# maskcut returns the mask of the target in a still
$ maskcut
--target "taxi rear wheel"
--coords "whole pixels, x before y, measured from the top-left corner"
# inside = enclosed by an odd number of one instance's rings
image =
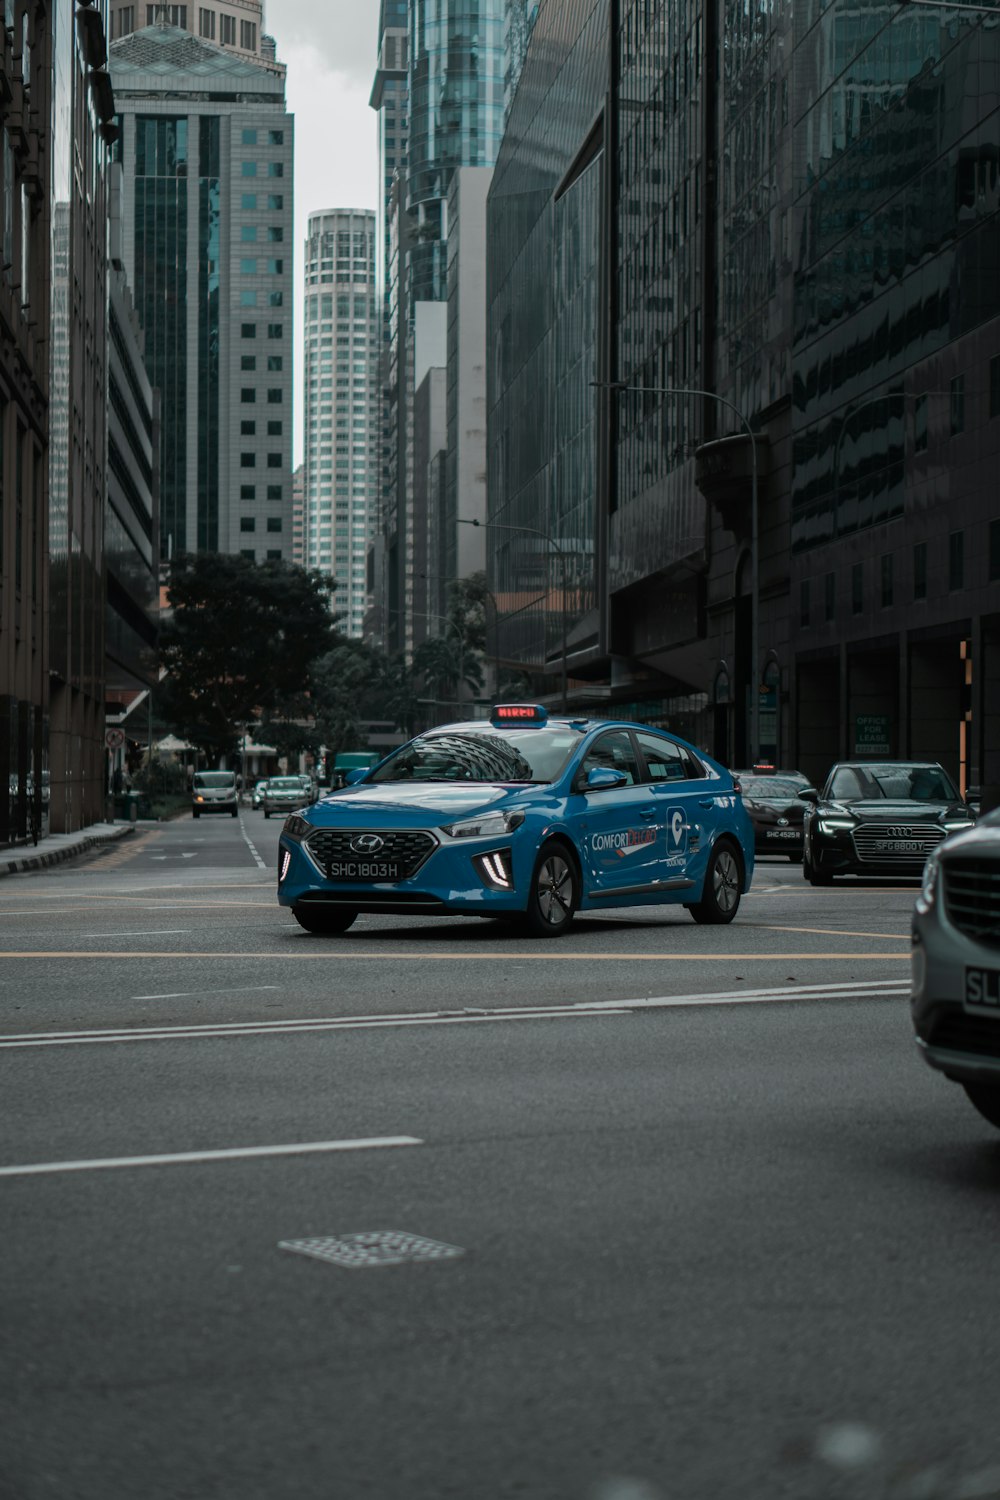
[[[715,845],[706,874],[702,900],[688,907],[695,922],[705,924],[725,924],[733,920],[739,908],[742,884],[742,873],[739,859],[732,845],[725,841]]]
[[[557,937],[567,930],[579,905],[580,883],[576,867],[571,855],[564,845],[554,841],[543,846],[534,869],[524,921],[529,934],[538,937]]]
[[[966,1083],[962,1085],[969,1100],[980,1115],[992,1125],[1000,1128],[1000,1087],[988,1084]]]
[[[356,919],[358,913],[352,909],[315,904],[293,906],[292,911],[294,918],[302,928],[311,933],[319,935],[333,935],[346,931]]]

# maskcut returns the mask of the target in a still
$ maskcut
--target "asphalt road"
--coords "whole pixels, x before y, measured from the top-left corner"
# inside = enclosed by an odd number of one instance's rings
[[[4,1252],[0,1338],[0,1495],[5,1500],[284,1500],[295,1496],[424,1500],[650,1500],[889,1495],[921,1500],[1000,1495],[995,1247],[1000,1219],[1000,1136],[914,1057],[905,997],[912,887],[844,885],[814,892],[789,863],[766,861],[731,928],[699,928],[681,910],[583,918],[561,943],[533,943],[491,923],[365,918],[338,940],[303,934],[273,900],[277,823],[247,814],[145,829],[110,855],[0,885],[0,1191]],[[304,1252],[352,1256],[348,1267]]]

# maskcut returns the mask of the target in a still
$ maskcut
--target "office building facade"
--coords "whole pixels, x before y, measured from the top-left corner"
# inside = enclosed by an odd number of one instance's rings
[[[333,602],[344,634],[361,638],[368,599],[367,552],[377,508],[379,460],[378,335],[379,324],[376,294],[376,219],[373,211],[345,209],[309,215],[304,277],[305,378],[304,383],[304,470],[303,523],[307,565],[330,575],[336,584]]]
[[[145,338],[147,368],[161,398],[160,557],[195,551],[238,553],[258,560],[290,558],[292,544],[293,120],[285,108],[283,76],[277,72],[159,21],[112,44],[110,66],[122,130],[116,153],[124,168],[123,253]]]
[[[604,703],[680,730],[733,764],[764,754],[820,777],[836,754],[927,755],[942,759],[962,781],[1000,784],[994,741],[1000,565],[1000,510],[993,478],[1000,435],[1000,295],[996,275],[1000,205],[991,154],[1000,104],[1000,45],[986,17],[955,11],[772,6],[765,15],[717,5],[547,0],[535,22],[490,197],[490,516],[526,527],[534,515],[580,571],[563,592],[536,559],[496,544],[490,568],[503,609],[501,654],[555,674],[566,635],[573,701],[591,708]],[[550,393],[538,412],[527,401],[533,387]]]
[[[277,62],[274,38],[264,32],[263,0],[179,0],[127,0],[110,0],[110,38],[118,40],[148,26],[161,23],[181,29],[246,60],[259,61],[283,74],[285,67]]]

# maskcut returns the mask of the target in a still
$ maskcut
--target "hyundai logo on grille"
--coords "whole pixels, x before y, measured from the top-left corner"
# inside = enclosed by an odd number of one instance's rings
[[[351,850],[357,853],[370,854],[375,853],[382,849],[384,844],[383,838],[376,834],[361,834],[352,839],[350,844]]]

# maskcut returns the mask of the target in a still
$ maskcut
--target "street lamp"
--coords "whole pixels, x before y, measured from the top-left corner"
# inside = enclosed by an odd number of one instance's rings
[[[757,439],[748,420],[735,404],[714,392],[696,388],[637,386],[623,381],[601,382],[595,381],[590,384],[618,393],[624,392],[670,396],[694,396],[714,400],[732,412],[740,422],[750,439],[751,446],[751,625],[750,742],[748,764],[753,764],[759,752],[759,591],[759,532]]]
[[[834,446],[833,465],[834,496],[839,495],[839,469],[841,446],[850,419],[869,407],[895,400],[905,401],[909,399],[917,400],[929,396],[946,397],[953,400],[953,391],[929,390],[910,392],[897,390],[870,397],[848,408],[841,420]],[[908,0],[909,4],[916,0]]]
[[[567,586],[566,553],[557,541],[548,533],[538,528],[495,522],[491,520],[482,523],[477,519],[457,518],[457,524],[467,524],[478,528],[482,526],[490,528],[537,536],[543,539],[559,556],[561,571],[561,699],[562,712],[566,713],[568,706],[567,667]]]

